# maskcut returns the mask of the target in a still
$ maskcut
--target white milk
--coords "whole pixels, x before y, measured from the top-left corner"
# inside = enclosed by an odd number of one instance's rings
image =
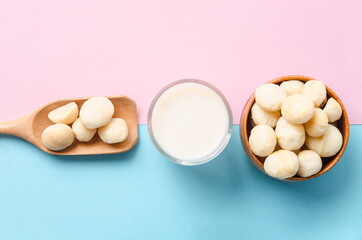
[[[164,92],[159,98],[154,107],[152,115],[152,130],[155,139],[161,148],[167,153],[175,158],[185,161],[191,161],[207,157],[220,148],[220,145],[224,143],[229,127],[229,120],[227,108],[218,94],[209,88],[200,84],[194,83],[182,83],[172,87]]]

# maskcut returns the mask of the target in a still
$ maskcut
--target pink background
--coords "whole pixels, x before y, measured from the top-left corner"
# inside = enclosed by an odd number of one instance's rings
[[[172,81],[189,77],[202,79],[211,82],[223,92],[232,106],[235,124],[237,123],[244,103],[258,85],[279,76],[293,74],[307,75],[322,80],[337,92],[347,107],[351,123],[362,123],[361,97],[362,79],[362,1],[314,1],[274,1],[179,0],[167,1],[139,1],[73,0],[51,1],[47,0],[19,1],[2,1],[0,8],[0,60],[1,102],[0,120],[7,120],[25,115],[46,102],[57,99],[84,96],[125,94],[136,100],[139,108],[139,123],[145,123],[148,107],[153,97],[161,87]]]

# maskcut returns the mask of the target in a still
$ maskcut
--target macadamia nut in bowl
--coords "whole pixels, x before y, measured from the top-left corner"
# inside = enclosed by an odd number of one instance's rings
[[[256,89],[255,94],[255,100],[258,105],[266,111],[277,111],[281,109],[282,103],[283,101],[287,96],[286,92],[278,85],[269,83],[260,86]]]
[[[274,131],[270,126],[264,125],[259,125],[255,127],[251,130],[251,131],[249,139],[250,147],[254,154],[261,157],[265,157],[272,153],[274,150],[277,142],[276,137],[276,135]]]
[[[349,123],[346,110],[338,96],[327,86],[322,82],[309,77],[294,75],[277,78],[260,86],[245,104],[240,121],[240,136],[243,147],[250,161],[262,172],[276,179],[287,181],[301,181],[311,179],[322,175],[328,171],[339,161],[347,146],[349,135]],[[277,142],[274,146],[273,133],[275,133]]]
[[[283,149],[288,150],[296,150],[300,149],[303,145],[305,141],[305,130],[303,125],[301,124],[296,124],[288,122],[284,117],[280,117],[278,121],[277,125],[275,129],[276,135],[278,142],[279,146]]]
[[[266,111],[257,104],[255,102],[251,110],[251,116],[253,120],[256,125],[263,125],[261,124],[267,125],[271,127],[275,127],[279,118],[280,118],[280,113],[279,111],[271,112],[270,111]]]

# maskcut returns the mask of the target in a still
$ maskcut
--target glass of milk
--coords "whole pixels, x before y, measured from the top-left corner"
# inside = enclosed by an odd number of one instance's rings
[[[226,147],[231,135],[233,122],[231,109],[224,95],[214,86],[204,81],[193,79],[183,79],[172,83],[163,88],[152,101],[148,114],[148,130],[152,141],[156,148],[165,156],[173,162],[184,165],[197,165],[208,162],[217,156]]]

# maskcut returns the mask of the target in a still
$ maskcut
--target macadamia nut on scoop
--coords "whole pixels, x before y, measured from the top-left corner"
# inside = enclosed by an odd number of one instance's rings
[[[303,151],[302,151],[297,154],[299,161],[299,169],[297,173],[299,176],[304,177],[308,177],[313,175],[317,173],[321,170],[322,166],[322,162],[321,158],[315,151],[309,150],[305,150]]]
[[[267,125],[271,127],[275,127],[278,120],[280,116],[280,112],[279,111],[271,112],[263,110],[260,106],[255,103],[254,103],[252,108],[251,109],[251,113],[252,119],[256,125]]]
[[[309,98],[313,101],[315,107],[319,107],[321,103],[325,100],[326,96],[326,88],[323,82],[315,80],[310,80],[305,83],[302,90],[302,95],[303,95]]]
[[[310,120],[313,116],[315,109],[312,101],[308,98],[300,94],[296,94],[289,96],[283,101],[281,109],[281,113],[283,117],[287,120],[292,123],[298,124],[302,124]]]
[[[289,150],[296,150],[302,147],[305,141],[305,130],[303,125],[301,124],[294,124],[289,122],[283,117],[282,117],[278,120],[277,125],[275,131],[278,143],[282,149]]]
[[[87,142],[91,140],[97,131],[97,129],[90,129],[86,128],[80,120],[78,117],[72,125],[72,129],[77,139],[82,142]]]
[[[342,109],[339,103],[333,98],[329,98],[323,110],[326,114],[329,122],[334,122],[340,119],[342,115]]]
[[[300,81],[296,80],[290,80],[288,81],[283,81],[280,86],[285,91],[288,96],[295,94],[297,94],[301,93],[304,83]]]
[[[287,95],[283,89],[279,86],[275,84],[267,83],[269,84],[264,84],[258,87],[255,92],[255,100],[258,105],[263,109],[267,111],[277,111],[281,109],[281,105],[283,100],[287,97]]]
[[[72,130],[69,126],[65,124],[59,123],[60,124],[55,124],[48,127],[43,131],[41,139],[44,146],[49,149],[55,151],[63,150],[64,149],[72,144],[74,140],[74,134]]]
[[[323,135],[327,130],[328,124],[328,118],[325,112],[319,108],[316,108],[313,116],[308,122],[304,124],[306,131],[309,136],[315,137],[319,137]]]
[[[93,97],[84,102],[84,103],[81,108],[80,113],[80,119],[85,127],[89,129],[95,129],[101,127],[105,125],[109,122],[112,117],[114,113],[114,107],[112,103],[108,98],[104,97]]]
[[[72,123],[77,119],[79,111],[78,108],[77,104],[75,102],[71,102],[55,109],[48,114],[48,118],[54,123],[59,123],[68,124]]]
[[[128,129],[127,123],[121,118],[112,118],[107,125],[104,126],[98,129],[98,133],[101,139],[106,143],[111,144],[118,143],[124,141],[127,137],[129,132]]]
[[[318,153],[321,157],[329,157],[333,156],[338,153],[338,152],[341,148],[343,143],[343,138],[341,132],[334,126],[330,124],[329,123],[326,133],[322,136],[317,138],[313,137],[307,136],[306,141],[306,145],[309,149],[314,151]]]
[[[272,153],[274,150],[277,142],[276,140],[276,136],[274,131],[270,126],[266,125],[258,125],[252,129],[249,138],[249,144],[251,149],[254,154],[260,157],[265,157]]]
[[[289,178],[295,175],[297,172],[299,168],[299,161],[297,155],[291,151],[287,150],[279,150],[269,155],[265,160],[264,165],[264,169],[266,173],[272,177],[279,179],[284,179]]]

